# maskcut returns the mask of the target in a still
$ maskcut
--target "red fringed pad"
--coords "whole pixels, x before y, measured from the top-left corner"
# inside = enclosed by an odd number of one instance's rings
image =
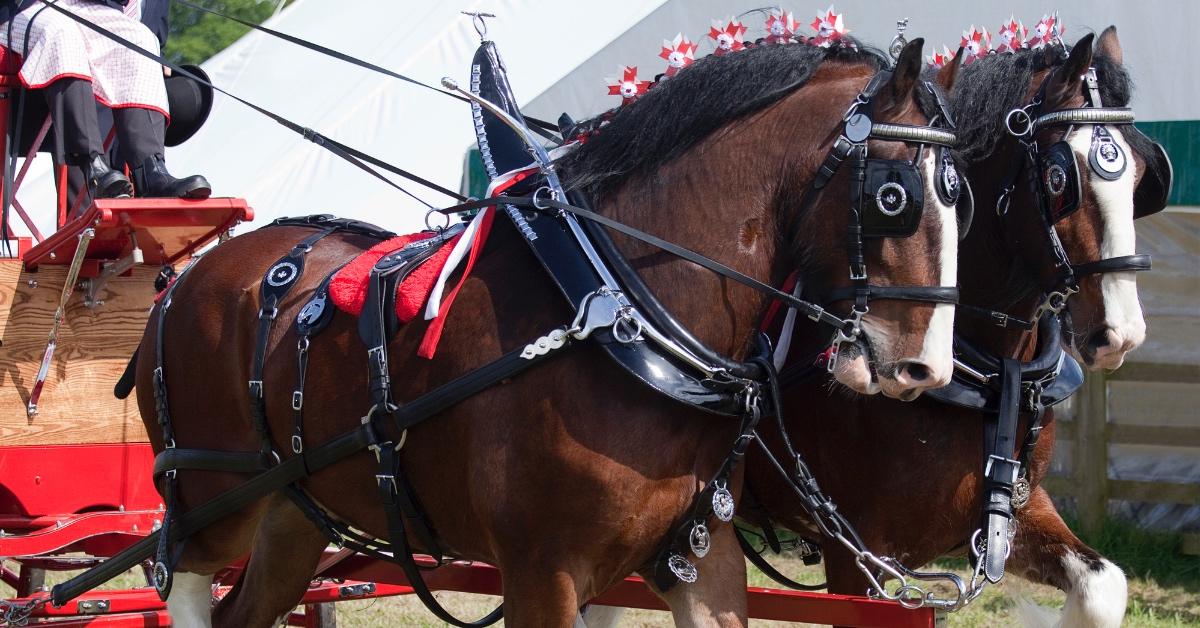
[[[431,233],[418,233],[396,237],[381,243],[364,252],[340,270],[330,282],[329,293],[333,302],[340,310],[358,317],[364,307],[367,291],[367,283],[371,269],[385,255],[399,249],[412,242],[432,237]],[[408,275],[398,287],[396,298],[396,313],[401,322],[407,323],[419,315],[433,287],[460,235],[448,241],[426,261]]]

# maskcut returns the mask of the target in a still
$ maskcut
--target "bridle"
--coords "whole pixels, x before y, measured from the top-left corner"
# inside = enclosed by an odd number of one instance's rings
[[[871,298],[952,304],[960,300],[957,286],[878,286],[870,283],[864,247],[866,238],[907,237],[916,232],[924,205],[924,187],[919,169],[927,144],[939,150],[935,189],[940,199],[947,204],[960,206],[960,224],[965,213],[968,227],[973,208],[969,188],[958,172],[949,152],[957,143],[952,116],[942,94],[930,81],[922,81],[922,85],[937,103],[937,111],[931,113],[929,126],[873,122],[873,96],[891,79],[892,71],[882,70],[876,73],[847,109],[840,132],[800,202],[801,214],[813,206],[824,189],[847,160],[851,162],[851,199],[847,238],[850,286],[830,291],[827,301],[854,300],[844,324],[835,331],[828,351],[827,370],[834,373],[843,344],[855,344],[862,334],[861,320],[869,311]],[[871,139],[919,144],[914,161],[869,158],[868,143]]]
[[[1119,179],[1129,166],[1130,158],[1115,140],[1109,125],[1119,125],[1135,132],[1133,111],[1125,107],[1103,107],[1095,68],[1089,68],[1085,76],[1086,106],[1042,113],[1047,88],[1054,73],[1048,74],[1033,99],[1026,106],[1011,110],[1005,120],[1006,129],[1021,145],[1023,158],[1016,161],[1008,174],[996,203],[997,214],[1003,218],[1007,215],[1019,175],[1024,171],[1030,191],[1036,201],[1054,260],[1057,277],[1053,286],[1045,292],[1028,321],[996,312],[989,312],[1001,327],[1013,324],[1029,330],[1045,315],[1061,313],[1070,296],[1079,291],[1078,281],[1084,277],[1109,273],[1146,271],[1151,269],[1151,256],[1147,254],[1117,256],[1078,264],[1071,262],[1054,225],[1077,210],[1082,200],[1082,180],[1073,149],[1065,139],[1079,126],[1092,126],[1092,138],[1088,161],[1090,171],[1107,180]],[[1161,171],[1156,176],[1148,172],[1136,191],[1134,217],[1139,218],[1156,213],[1165,207],[1172,176],[1170,161],[1161,145],[1154,143],[1154,155]],[[1064,138],[1042,151],[1035,137],[1043,128],[1068,125]],[[1148,206],[1137,207],[1137,199],[1142,199]]]

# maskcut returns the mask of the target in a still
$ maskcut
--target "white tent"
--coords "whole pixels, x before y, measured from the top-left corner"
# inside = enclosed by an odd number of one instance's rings
[[[660,4],[660,0],[616,0],[602,5],[546,0],[478,0],[465,2],[360,0],[351,3],[326,0],[296,0],[266,25],[347,53],[436,86],[444,75],[467,85],[470,60],[480,40],[469,18],[459,11],[483,11],[498,16],[488,20],[488,37],[498,42],[511,74],[514,92],[531,97],[546,90]],[[433,92],[314,53],[260,32],[252,32],[203,65],[214,84],[321,133],[453,189],[458,188],[465,150],[475,141],[468,105]],[[248,198],[259,225],[278,216],[329,213],[351,216],[397,230],[414,230],[423,224],[425,207],[249,108],[219,94],[209,121],[188,143],[167,152],[168,167],[175,174],[203,173],[212,181],[215,194]],[[21,189],[20,200],[37,218],[43,232],[52,231],[54,198],[45,156]],[[403,181],[404,187],[438,207],[451,204],[453,200]]]
[[[603,3],[543,0],[464,0],[460,2],[363,0],[350,3],[327,0],[298,0],[267,22],[270,27],[337,49],[431,84],[448,75],[465,85],[478,37],[464,11],[493,12],[488,35],[501,49],[516,96],[529,114],[553,121],[564,110],[578,119],[616,105],[617,98],[606,94],[605,77],[616,76],[621,65],[637,65],[646,78],[665,68],[657,55],[661,41],[680,31],[700,44],[699,55],[713,50],[707,35],[710,19],[763,7],[762,0],[617,0]],[[250,33],[203,65],[217,85],[306,126],[452,189],[462,180],[465,151],[474,141],[468,106],[427,90],[314,53],[259,32]],[[216,194],[246,197],[257,212],[256,225],[279,216],[324,212],[355,217],[401,231],[423,225],[423,206],[243,105],[220,95],[206,126],[185,145],[168,151],[168,165],[175,174],[203,173],[212,181]],[[1135,69],[1140,89],[1136,106],[1141,120],[1186,120],[1199,118],[1200,84],[1172,79],[1174,51],[1156,41],[1188,41],[1200,4],[1180,7],[1189,19],[1158,20],[1151,33],[1139,5],[1115,1],[1065,0],[1059,3],[1069,40],[1112,23],[1121,24],[1127,64]],[[911,16],[910,36],[925,36],[928,51],[945,43],[955,48],[964,26],[972,22],[993,27],[1014,12],[1030,25],[1046,10],[1039,0],[1014,0],[1003,7],[908,0],[889,5],[885,12],[872,0],[841,0],[837,5],[855,36],[885,46],[894,34],[896,17]],[[53,192],[46,162],[33,172],[19,197],[48,231],[52,220]],[[444,206],[452,200],[406,182],[405,187],[433,205]],[[819,6],[790,4],[805,27]],[[762,36],[761,15],[746,15],[750,38]]]

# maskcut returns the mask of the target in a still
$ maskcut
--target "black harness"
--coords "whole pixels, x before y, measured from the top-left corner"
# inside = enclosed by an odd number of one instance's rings
[[[955,372],[948,386],[924,393],[933,399],[984,412],[984,498],[981,527],[969,541],[976,569],[969,588],[959,582],[959,605],[967,603],[981,592],[981,577],[994,584],[1002,578],[1010,548],[1013,511],[1026,505],[1032,491],[1028,464],[1043,427],[1045,409],[1065,400],[1083,384],[1083,373],[1078,363],[1062,350],[1060,314],[1070,296],[1078,291],[1077,279],[1097,274],[1151,270],[1150,255],[1141,254],[1115,257],[1079,264],[1072,264],[1053,225],[1078,209],[1082,198],[1082,181],[1073,149],[1064,139],[1042,152],[1034,138],[1039,129],[1055,125],[1091,125],[1093,129],[1088,161],[1091,171],[1107,181],[1119,178],[1128,166],[1128,158],[1105,124],[1121,124],[1127,132],[1141,133],[1132,126],[1133,114],[1128,108],[1103,108],[1096,73],[1091,68],[1085,77],[1088,107],[1042,113],[1049,76],[1028,105],[1010,112],[1005,124],[1020,143],[1022,156],[1008,172],[995,210],[1005,217],[1018,179],[1023,171],[1047,233],[1058,272],[1058,284],[1049,290],[1029,320],[981,307],[959,303],[960,310],[986,316],[999,326],[1040,331],[1037,355],[1028,362],[995,357],[957,334],[954,338]],[[1134,193],[1134,218],[1159,212],[1166,206],[1172,178],[1171,164],[1162,146],[1153,142],[1153,151],[1146,158],[1153,161]],[[770,566],[748,542],[739,537],[746,555],[777,582],[795,589],[795,583]],[[814,482],[805,490],[797,489],[798,496],[816,501],[807,509],[826,535],[834,536],[820,517],[822,500]],[[810,377],[816,372],[808,365],[799,365],[781,374],[783,386]],[[1020,413],[1030,414],[1024,439],[1017,445]],[[916,575],[895,564],[905,575]]]
[[[261,377],[265,346],[279,304],[301,276],[304,255],[322,238],[336,231],[350,230],[381,238],[391,235],[350,221],[316,217],[274,223],[309,226],[317,230],[269,268],[263,285],[251,386],[252,417],[263,444],[260,452],[182,450],[173,446],[164,377],[158,368],[155,379],[160,424],[171,447],[156,462],[156,475],[167,479],[171,495],[178,469],[238,471],[258,474],[243,485],[178,517],[175,499],[169,497],[163,530],[87,573],[57,587],[52,596],[60,604],[141,559],[151,542],[159,547],[155,583],[164,598],[171,583],[172,546],[200,528],[273,490],[285,490],[317,526],[339,544],[399,562],[420,599],[442,620],[457,626],[487,625],[500,617],[500,608],[474,625],[459,621],[444,611],[426,588],[407,544],[407,524],[435,558],[441,558],[436,536],[399,470],[398,457],[407,429],[502,380],[528,369],[573,342],[593,338],[622,365],[641,365],[629,370],[657,389],[698,408],[741,418],[740,427],[727,456],[669,539],[653,570],[661,587],[695,579],[696,570],[685,554],[704,555],[709,547],[706,523],[713,515],[724,522],[733,518],[734,500],[727,486],[764,413],[779,414],[777,388],[767,342],[761,342],[745,363],[724,358],[693,337],[655,300],[598,224],[622,232],[785,301],[814,320],[834,327],[842,341],[854,341],[873,286],[867,284],[861,237],[875,236],[860,203],[851,213],[852,274],[859,278],[855,317],[843,319],[705,257],[589,211],[575,195],[576,206],[557,200],[565,196],[548,161],[540,162],[546,182],[530,196],[505,198],[506,213],[578,313],[573,323],[400,406],[392,400],[386,346],[395,329],[392,299],[396,283],[437,247],[405,249],[387,255],[374,267],[358,332],[367,347],[371,404],[358,429],[318,446],[305,445],[302,434],[304,372],[311,339],[328,321],[327,278],[297,316],[299,376],[292,394],[294,418],[291,456],[284,459],[273,449],[265,414]],[[380,499],[387,516],[390,544],[366,538],[324,513],[294,483],[365,447],[376,453]],[[826,163],[831,178],[846,157],[832,157],[845,147],[858,173],[868,171],[865,146],[867,138],[949,146],[954,134],[934,128],[878,124],[862,118],[846,129]],[[917,203],[886,198],[881,206],[896,215],[920,209]],[[952,303],[958,295],[943,286],[929,291],[928,300]],[[161,336],[175,282],[159,311],[159,364],[162,360]],[[494,200],[465,203],[442,211],[454,214],[498,203]],[[472,101],[500,119],[494,101],[472,94]],[[912,182],[897,165],[888,165],[902,183]],[[870,104],[871,89],[857,99],[856,108]],[[645,377],[659,365],[668,377]],[[502,134],[489,136],[491,147],[504,140]],[[384,436],[384,428],[399,435],[395,442]],[[431,239],[442,243],[451,235],[443,232]],[[490,41],[480,51],[495,54]],[[526,220],[527,210],[544,219]],[[884,81],[878,77],[870,83],[876,90]],[[914,299],[925,288],[913,287]]]

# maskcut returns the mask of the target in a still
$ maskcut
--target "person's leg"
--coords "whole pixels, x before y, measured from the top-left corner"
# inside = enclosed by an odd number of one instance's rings
[[[165,116],[157,111],[139,107],[127,107],[114,110],[114,120],[122,158],[130,165],[139,197],[152,197],[207,198],[211,193],[211,186],[202,175],[194,175],[182,178],[175,178],[167,171],[164,158]]]
[[[130,181],[121,173],[110,168],[105,157],[99,131],[92,88],[89,81],[76,78],[61,78],[49,84],[44,89],[56,132],[61,139],[65,164],[81,168],[93,198],[107,198],[129,196],[132,192]]]

